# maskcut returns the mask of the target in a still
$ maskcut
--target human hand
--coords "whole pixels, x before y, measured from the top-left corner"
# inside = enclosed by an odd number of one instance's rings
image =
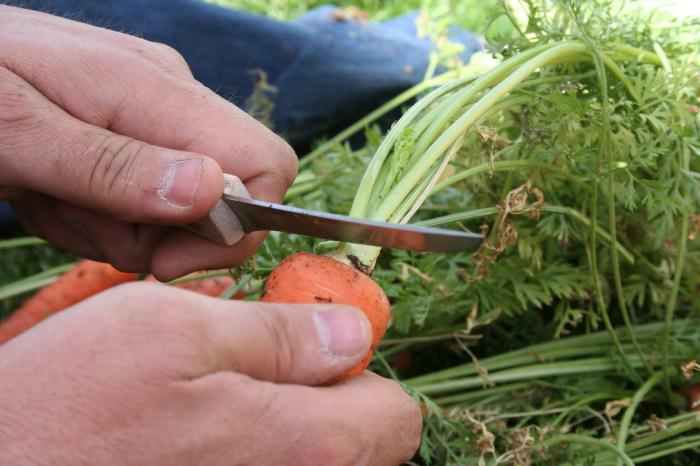
[[[25,230],[85,257],[109,262],[124,271],[151,271],[163,281],[203,268],[226,267],[243,262],[262,240],[262,233],[251,234],[233,248],[218,246],[193,234],[162,226],[188,223],[206,215],[223,192],[222,170],[240,177],[254,198],[278,202],[296,175],[297,158],[289,146],[257,121],[195,81],[181,55],[164,45],[28,10],[0,5],[0,197],[10,200]]]
[[[396,383],[368,372],[333,386],[309,386],[329,381],[355,365],[369,349],[371,331],[364,315],[352,308],[329,305],[276,305],[215,299],[156,284],[129,284],[112,289],[55,316],[0,347],[0,464],[65,465],[216,465],[227,464],[284,465],[395,465],[410,458],[417,448],[421,427],[421,415],[416,403]]]

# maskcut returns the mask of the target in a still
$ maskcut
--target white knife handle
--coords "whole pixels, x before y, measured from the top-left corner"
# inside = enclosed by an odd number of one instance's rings
[[[229,246],[233,245],[240,241],[245,234],[237,217],[223,200],[219,200],[210,213],[205,217],[193,223],[183,226],[184,229],[198,234],[216,243]],[[238,177],[228,174],[224,174],[224,193],[241,197],[249,198],[251,197],[244,184]]]

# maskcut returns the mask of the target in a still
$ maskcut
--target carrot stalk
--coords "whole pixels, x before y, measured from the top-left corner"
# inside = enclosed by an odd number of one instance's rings
[[[171,286],[195,292],[212,297],[218,297],[230,288],[236,283],[235,279],[229,275],[222,275],[220,276],[214,276],[198,279],[189,280],[171,284]],[[246,295],[243,291],[239,291],[234,294],[234,298],[240,299]],[[145,280],[151,282],[159,282],[153,275],[149,275]],[[190,275],[202,274],[200,272],[196,272]]]

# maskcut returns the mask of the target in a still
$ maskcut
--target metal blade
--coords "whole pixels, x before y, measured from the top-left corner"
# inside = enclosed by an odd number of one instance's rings
[[[333,240],[391,248],[438,252],[449,252],[472,251],[479,247],[484,238],[479,234],[443,229],[387,223],[303,209],[224,194],[223,199],[238,218],[245,232],[264,230],[271,230],[304,235]]]

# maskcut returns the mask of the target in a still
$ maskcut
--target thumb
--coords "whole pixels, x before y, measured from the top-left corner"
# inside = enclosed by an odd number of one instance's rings
[[[213,353],[216,357],[207,359],[214,364],[205,368],[204,373],[221,370],[231,369],[260,380],[309,385],[316,385],[332,380],[352,368],[362,360],[370,349],[372,334],[370,323],[362,312],[354,308],[335,305],[268,304],[219,301],[218,305],[210,307],[211,315],[208,342],[212,347],[206,352],[209,356]]]
[[[204,216],[213,206],[223,190],[223,179],[221,169],[215,161],[202,155],[155,146],[82,122],[48,100],[20,77],[0,66],[0,140],[4,141],[0,146],[0,186],[37,191],[68,202],[106,213],[120,220],[132,222],[175,224],[188,223]]]

